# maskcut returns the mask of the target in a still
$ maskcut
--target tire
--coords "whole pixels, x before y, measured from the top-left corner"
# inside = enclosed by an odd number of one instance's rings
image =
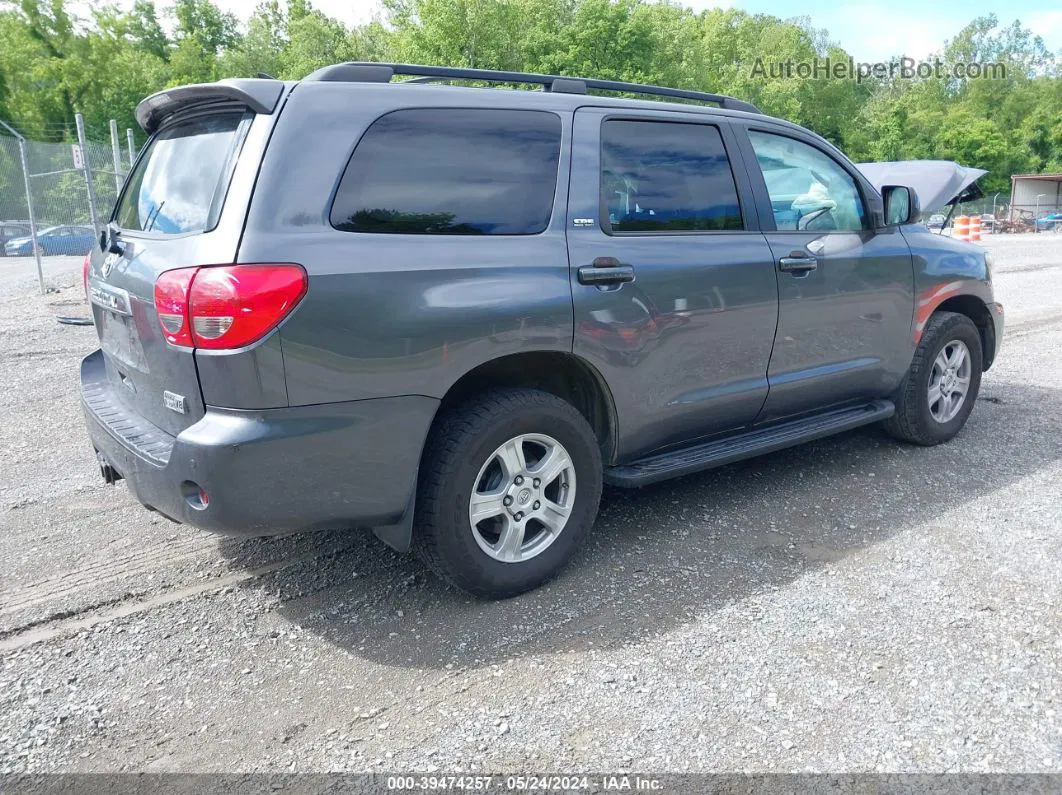
[[[983,353],[980,334],[973,322],[964,315],[948,312],[939,312],[932,315],[926,325],[910,368],[897,392],[895,415],[885,422],[886,431],[898,439],[925,446],[932,446],[951,440],[964,426],[975,404],[981,382]],[[939,357],[947,358],[964,348],[968,370],[958,363],[953,380],[944,379],[945,390],[939,394],[950,393],[950,397],[934,401],[930,400],[930,386],[946,373]],[[949,402],[963,385],[962,376],[965,371],[968,379],[961,402],[956,406]],[[948,362],[956,363],[954,358]]]
[[[597,439],[585,419],[571,404],[548,392],[522,388],[491,390],[439,416],[430,434],[420,470],[413,547],[435,573],[459,588],[482,598],[507,598],[538,587],[555,577],[574,555],[596,518],[602,487],[602,464]],[[477,509],[485,518],[473,525],[471,513],[473,490],[477,493]],[[523,527],[523,535],[508,535],[512,527]],[[537,472],[550,479],[547,484],[532,475]],[[554,477],[550,467],[566,466]],[[512,456],[518,447],[524,461]],[[558,447],[560,455],[546,460]],[[560,529],[550,533],[547,522]]]

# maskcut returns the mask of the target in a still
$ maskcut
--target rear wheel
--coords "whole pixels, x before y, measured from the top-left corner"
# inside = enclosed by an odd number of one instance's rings
[[[494,390],[447,412],[437,422],[430,437],[420,475],[414,542],[418,551],[434,571],[457,586],[481,597],[504,598],[535,588],[553,578],[566,565],[596,519],[603,475],[597,440],[583,416],[572,405],[549,393],[528,389]]]
[[[895,437],[918,444],[929,446],[948,441],[961,430],[973,408],[979,389],[982,372],[982,349],[979,331],[968,317],[956,313],[940,312],[932,315],[927,323],[909,371],[899,390],[896,414],[885,423],[886,429]]]

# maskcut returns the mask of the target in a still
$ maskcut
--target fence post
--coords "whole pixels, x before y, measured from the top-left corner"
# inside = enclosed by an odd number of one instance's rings
[[[35,259],[40,291],[42,295],[46,293],[43,274],[41,253],[37,236],[37,226],[33,207],[30,177],[26,152],[25,139],[20,136],[18,142],[21,164],[23,172],[27,202],[27,210],[31,233],[31,242]]]
[[[82,162],[88,197],[91,221],[96,236],[100,235],[100,227],[97,210],[95,192],[85,134],[83,114],[76,112],[75,117],[78,139],[82,154]]]
[[[116,120],[111,119],[109,125],[111,138],[113,166],[115,171],[114,178],[115,178],[116,194],[120,193],[123,181],[122,175],[120,145],[118,135],[118,130]]]
[[[20,161],[24,179],[24,187],[26,196],[28,220],[30,221],[31,243],[35,258],[39,287],[42,295],[46,293],[42,266],[41,251],[38,243],[36,222],[32,204],[32,195],[29,169],[25,146],[25,138],[8,124],[0,120],[0,124],[15,136],[19,149]]]
[[[127,143],[129,166],[131,171],[135,158],[135,151],[134,134],[132,128],[127,128]]]

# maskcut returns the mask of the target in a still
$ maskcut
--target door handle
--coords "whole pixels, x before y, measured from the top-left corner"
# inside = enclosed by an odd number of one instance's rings
[[[792,252],[790,256],[780,258],[778,261],[778,269],[783,272],[803,274],[816,270],[818,265],[817,258],[798,252]]]
[[[578,281],[585,285],[601,285],[620,284],[634,281],[635,277],[633,267],[628,264],[623,264],[613,257],[599,257],[594,259],[592,265],[580,267],[577,271]]]

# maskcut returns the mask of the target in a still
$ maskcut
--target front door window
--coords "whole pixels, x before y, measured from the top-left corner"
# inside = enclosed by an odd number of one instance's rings
[[[765,181],[778,231],[860,231],[866,228],[866,212],[855,181],[839,164],[819,149],[789,137],[757,131],[749,131],[749,138]]]

